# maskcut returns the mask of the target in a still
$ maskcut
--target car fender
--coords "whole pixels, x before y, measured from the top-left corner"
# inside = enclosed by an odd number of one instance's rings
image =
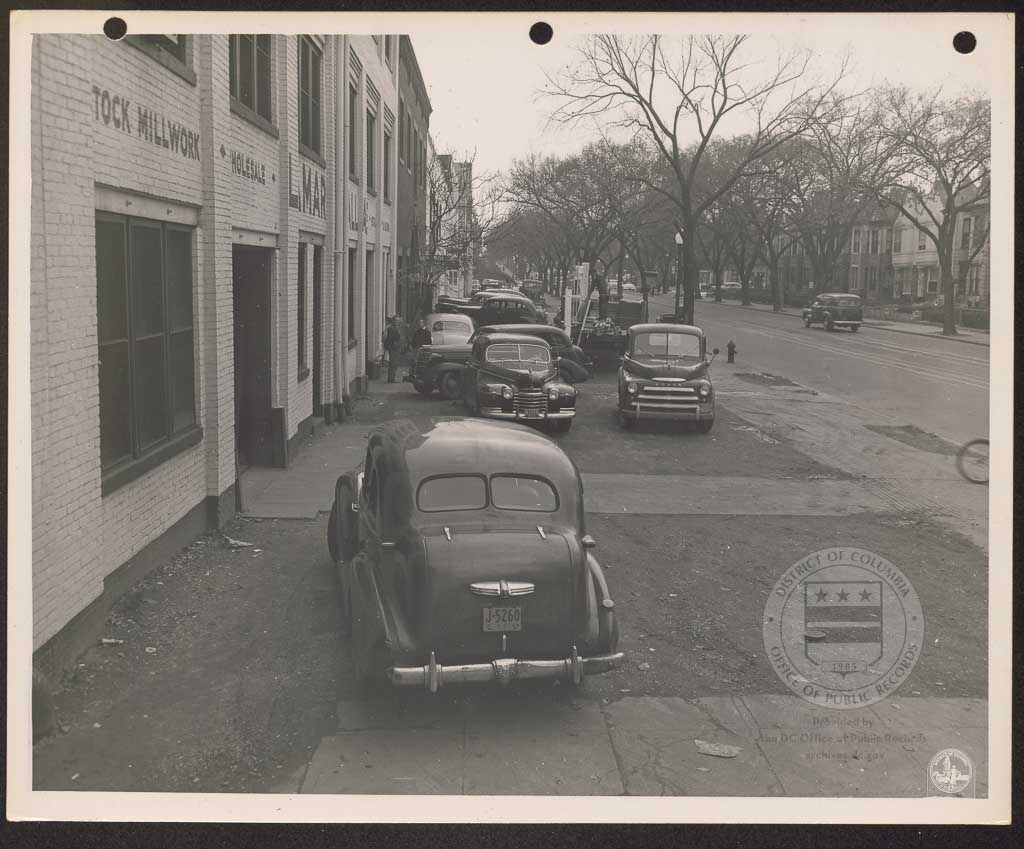
[[[603,571],[596,559],[588,551],[586,558],[591,585],[596,598],[596,622],[598,630],[598,637],[597,644],[600,652],[613,652],[617,650],[618,638],[618,631],[614,606]]]
[[[370,558],[364,553],[360,553],[353,561],[353,576],[357,589],[361,594],[367,613],[372,623],[371,630],[378,636],[394,657],[412,654],[415,650],[415,641],[401,605],[401,601],[386,581],[382,581]]]

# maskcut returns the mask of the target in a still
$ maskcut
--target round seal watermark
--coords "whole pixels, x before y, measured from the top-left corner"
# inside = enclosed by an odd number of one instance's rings
[[[923,645],[924,620],[919,599],[908,578],[889,561],[867,550],[845,547],[820,550],[793,564],[775,583],[765,607],[763,626],[764,646],[773,669],[792,691],[813,704],[838,709],[865,707],[890,695],[905,681],[919,658]]]
[[[954,748],[948,748],[939,752],[931,759],[928,769],[929,780],[934,787],[942,793],[952,795],[962,793],[970,784],[974,774],[974,766],[972,760],[963,752]]]

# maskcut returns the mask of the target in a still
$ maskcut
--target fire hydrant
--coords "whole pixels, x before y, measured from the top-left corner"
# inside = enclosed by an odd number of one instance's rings
[[[736,345],[734,341],[730,340],[727,346],[727,363],[734,363],[735,359],[736,349]]]

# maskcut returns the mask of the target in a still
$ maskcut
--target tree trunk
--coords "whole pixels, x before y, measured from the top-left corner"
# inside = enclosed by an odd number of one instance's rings
[[[772,287],[775,297],[775,301],[773,305],[773,312],[781,312],[785,306],[785,292],[779,275],[778,262],[778,258],[773,256],[769,261],[769,274],[771,275]]]
[[[942,288],[944,295],[943,324],[943,335],[953,336],[958,335],[955,324],[954,280],[950,264],[940,262],[940,271],[942,279]]]

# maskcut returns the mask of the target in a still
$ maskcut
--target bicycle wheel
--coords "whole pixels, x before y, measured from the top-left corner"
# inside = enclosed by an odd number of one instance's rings
[[[958,470],[965,479],[976,484],[987,484],[989,480],[989,439],[976,439],[965,444],[958,453],[956,462]]]

